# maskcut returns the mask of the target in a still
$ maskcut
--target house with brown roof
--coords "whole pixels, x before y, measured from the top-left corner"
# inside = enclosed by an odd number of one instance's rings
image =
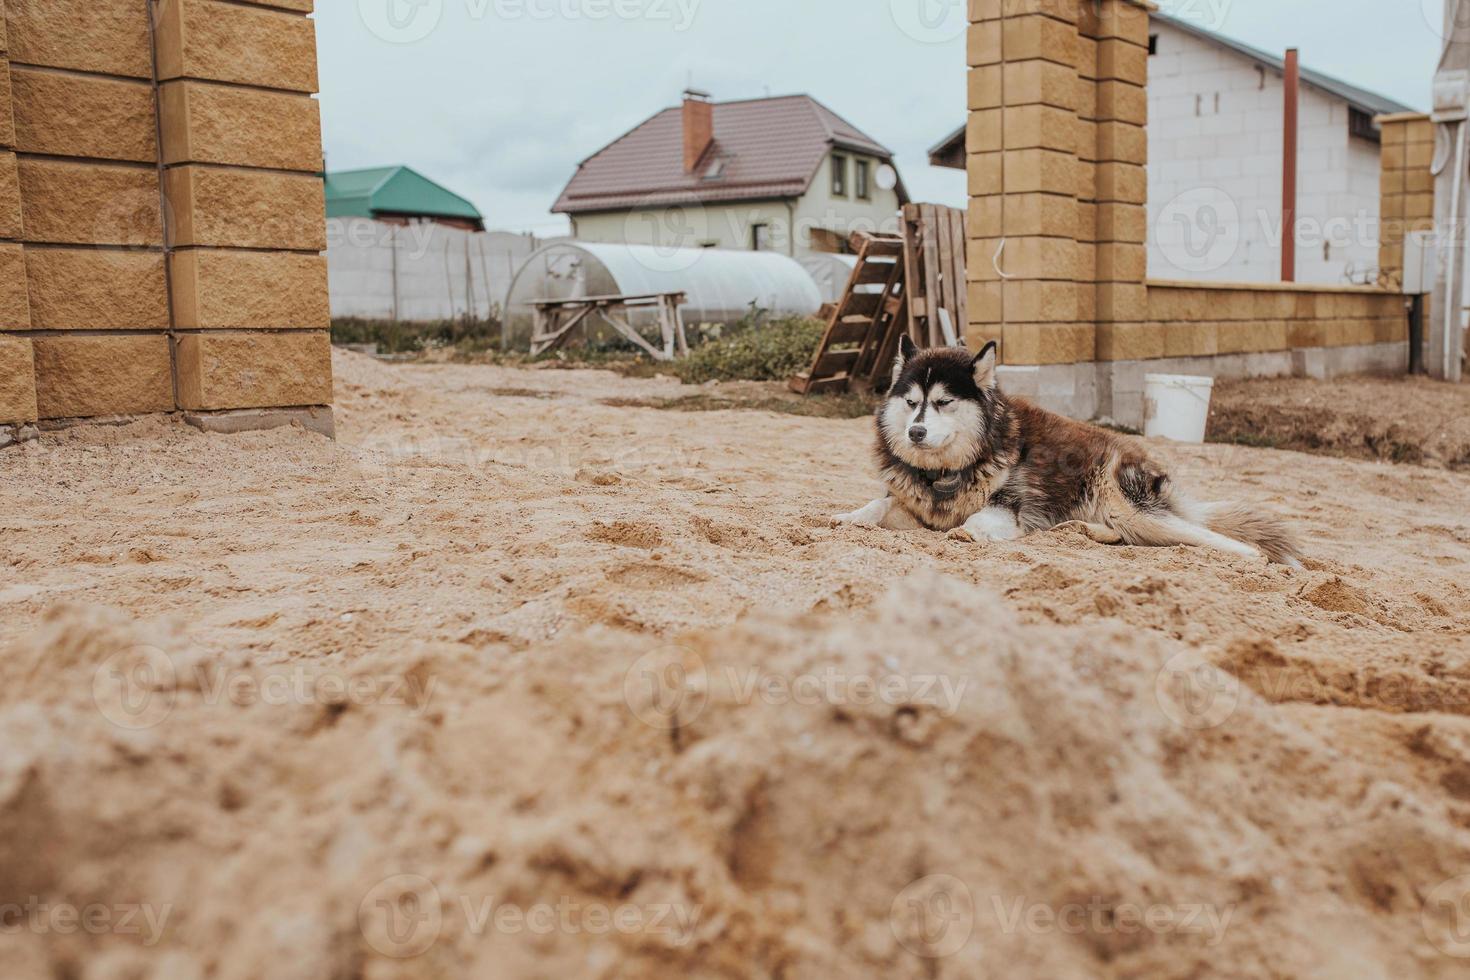
[[[570,216],[574,237],[584,241],[774,251],[796,257],[844,250],[853,231],[898,230],[898,210],[908,199],[894,164],[892,152],[812,97],[800,95],[716,103],[703,93],[688,91],[681,106],[663,110],[582,162],[551,210]]]

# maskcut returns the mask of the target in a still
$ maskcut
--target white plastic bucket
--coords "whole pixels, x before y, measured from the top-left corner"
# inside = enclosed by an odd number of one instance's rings
[[[1180,442],[1199,444],[1204,440],[1214,379],[1209,377],[1155,374],[1145,376],[1144,407],[1144,435],[1150,437],[1161,437]]]

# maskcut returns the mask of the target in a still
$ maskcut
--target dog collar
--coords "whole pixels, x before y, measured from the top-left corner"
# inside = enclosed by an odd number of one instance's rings
[[[966,482],[966,475],[965,471],[950,473],[946,471],[926,471],[922,474],[935,494],[942,497],[951,497],[958,494]]]

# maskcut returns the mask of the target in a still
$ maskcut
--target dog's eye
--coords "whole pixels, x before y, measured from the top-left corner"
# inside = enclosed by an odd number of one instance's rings
[[[953,399],[943,399],[933,402],[936,408],[942,409],[947,407],[953,403]]]
[[[917,400],[911,399],[904,399],[909,408],[917,408],[919,404]]]

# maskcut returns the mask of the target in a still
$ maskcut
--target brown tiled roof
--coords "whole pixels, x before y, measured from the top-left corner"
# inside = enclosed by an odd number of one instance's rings
[[[728,201],[796,197],[805,193],[827,153],[834,146],[871,154],[888,162],[891,152],[810,96],[798,95],[714,104],[713,111],[715,140],[693,175],[683,169],[682,110],[678,107],[665,109],[581,163],[552,210],[559,213],[616,210],[673,203]],[[726,165],[718,178],[708,179],[703,176],[721,158]]]

